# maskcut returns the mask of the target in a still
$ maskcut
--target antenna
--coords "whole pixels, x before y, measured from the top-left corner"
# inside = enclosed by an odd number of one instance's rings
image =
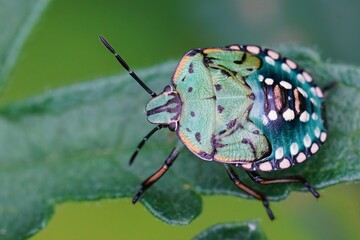
[[[103,36],[99,35],[99,38],[100,40],[107,49],[115,56],[118,61],[128,72],[141,86],[144,89],[153,97],[155,97],[158,95],[150,89],[130,68],[128,65],[123,59],[112,47],[106,40]]]
[[[153,134],[165,126],[161,125],[158,125],[148,133],[142,140],[138,145],[137,148],[131,157],[129,163],[129,165],[131,165],[135,159],[138,153],[141,149],[145,143]]]

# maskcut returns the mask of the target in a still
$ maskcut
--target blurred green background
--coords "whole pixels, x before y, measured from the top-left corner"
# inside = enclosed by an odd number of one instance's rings
[[[4,92],[0,99],[1,104],[41,93],[48,90],[81,81],[85,81],[119,73],[124,71],[99,42],[97,35],[103,33],[133,68],[137,69],[160,63],[170,59],[178,59],[190,49],[200,47],[223,46],[233,43],[272,46],[283,44],[299,44],[317,48],[325,59],[348,64],[360,65],[359,41],[360,37],[360,1],[355,0],[337,1],[313,0],[293,1],[267,0],[255,1],[250,0],[228,1],[205,0],[159,1],[91,0],[85,1],[53,0],[42,16],[26,43]],[[260,202],[229,197],[217,196],[203,198],[203,214],[189,226],[169,226],[156,219],[140,204],[133,206],[128,199],[105,200],[94,202],[71,202],[58,205],[54,215],[45,229],[34,236],[34,240],[49,239],[188,239],[210,226],[217,223],[258,218],[269,239],[360,239],[360,191],[358,183],[333,187],[320,191],[322,197],[315,201],[308,193],[292,193],[287,200],[272,204],[278,220],[270,223]],[[145,94],[139,87],[139,93]]]

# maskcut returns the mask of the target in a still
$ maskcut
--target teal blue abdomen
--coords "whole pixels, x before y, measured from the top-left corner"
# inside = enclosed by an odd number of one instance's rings
[[[257,55],[262,59],[262,67],[254,74],[247,78],[247,82],[253,90],[255,97],[254,106],[249,117],[263,132],[269,141],[272,149],[271,154],[265,158],[258,161],[252,168],[264,171],[269,171],[291,167],[292,165],[303,162],[310,156],[316,153],[326,138],[326,134],[322,112],[323,106],[323,94],[320,88],[314,84],[311,76],[306,72],[298,68],[297,64],[290,60],[285,58],[281,58],[279,54],[271,50],[262,49]]]

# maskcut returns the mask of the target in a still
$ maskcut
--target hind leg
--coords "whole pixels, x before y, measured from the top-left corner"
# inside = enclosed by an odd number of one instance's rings
[[[293,176],[281,178],[277,178],[269,179],[263,178],[256,173],[254,172],[247,171],[248,174],[253,181],[257,183],[264,184],[283,183],[302,183],[312,194],[315,198],[319,198],[320,196],[318,192],[311,186],[307,180],[302,177],[298,176]]]

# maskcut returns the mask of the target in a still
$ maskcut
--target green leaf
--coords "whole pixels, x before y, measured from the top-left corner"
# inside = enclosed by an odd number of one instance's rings
[[[220,240],[218,239],[225,240],[263,240],[267,239],[263,231],[259,226],[257,222],[251,221],[236,223],[230,223],[218,224],[211,227],[207,229],[203,232],[196,236],[193,240]]]
[[[23,45],[31,30],[39,18],[42,12],[48,4],[49,0],[0,0],[0,31],[1,35],[0,42],[0,87],[2,87],[15,63],[18,56]]]
[[[130,76],[125,74],[64,88],[30,99],[0,108],[0,222],[0,239],[21,239],[34,233],[45,226],[53,211],[54,204],[64,201],[122,197],[131,197],[146,178],[160,167],[167,156],[178,141],[174,133],[163,129],[153,137],[142,150],[134,164],[129,168],[128,160],[139,141],[154,127],[145,120],[144,107],[150,96],[138,86]],[[360,114],[357,110],[360,103],[359,82],[360,72],[359,68],[328,63],[321,60],[317,53],[309,49],[298,47],[284,47],[280,49],[284,56],[288,56],[297,61],[314,75],[321,87],[333,81],[338,83],[326,96],[329,135],[328,140],[316,156],[305,162],[288,170],[267,174],[273,176],[298,174],[306,177],[317,189],[343,182],[360,180],[359,142]],[[249,197],[237,189],[228,178],[222,164],[200,161],[185,148],[172,167],[163,178],[148,190],[141,201],[155,216],[170,224],[188,224],[201,213],[201,194],[224,194],[245,197]],[[137,73],[155,92],[160,92],[169,82],[177,62],[169,62]],[[282,184],[263,186],[253,183],[242,169],[236,169],[245,183],[267,195],[272,200],[284,199],[292,190],[306,191],[300,184]],[[263,217],[267,217],[264,209]]]

